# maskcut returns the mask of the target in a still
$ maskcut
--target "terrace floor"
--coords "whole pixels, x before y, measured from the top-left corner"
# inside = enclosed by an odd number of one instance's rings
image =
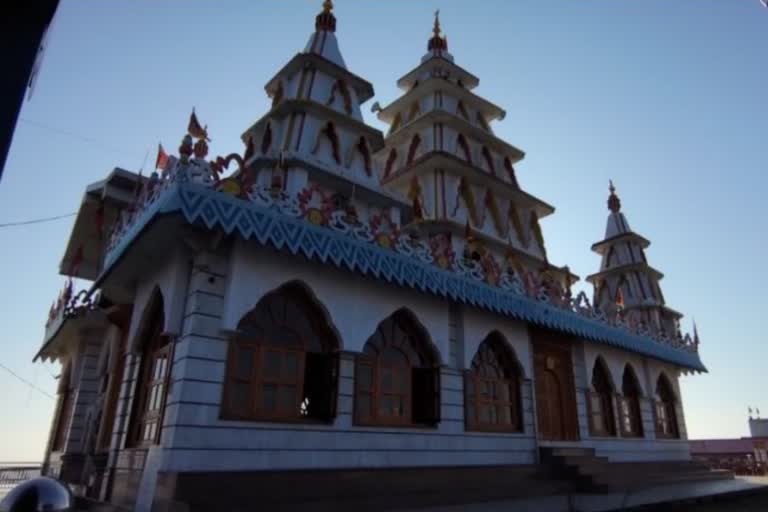
[[[768,510],[768,477],[739,477],[732,480],[725,480],[683,483],[663,486],[657,486],[628,493],[562,495],[449,507],[418,509],[418,512],[535,512],[605,512],[617,510],[637,511],[672,512],[692,511],[697,512],[723,512],[727,511],[762,512]],[[407,512],[417,512],[416,508]]]

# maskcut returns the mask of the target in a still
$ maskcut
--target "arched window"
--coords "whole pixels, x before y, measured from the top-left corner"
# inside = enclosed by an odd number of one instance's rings
[[[327,138],[331,145],[332,156],[337,164],[341,164],[340,145],[339,137],[336,131],[335,126],[330,120],[318,133],[314,148],[312,150],[313,154],[317,153],[320,148],[323,137]]]
[[[401,113],[397,113],[395,116],[393,121],[388,132],[388,136],[389,135],[393,134],[396,130],[398,130],[400,126],[402,121],[402,117]]]
[[[341,97],[342,97],[344,109],[347,114],[352,114],[352,106],[351,97],[350,93],[346,84],[343,80],[337,80],[333,86],[328,100],[327,101],[327,105],[332,106],[335,104],[337,97],[337,93],[340,93]]]
[[[397,159],[397,152],[395,148],[392,148],[388,156],[385,167],[384,178],[390,176],[393,171],[394,165]]]
[[[408,122],[412,122],[414,120],[420,115],[421,111],[421,110],[420,106],[418,102],[414,102],[411,106],[408,116]]]
[[[508,174],[510,181],[515,187],[519,187],[516,176],[515,170],[510,158],[505,156],[504,161],[504,166]]]
[[[495,167],[493,157],[489,149],[484,145],[482,149],[482,154],[485,161],[488,171],[493,175],[495,175]]]
[[[65,448],[68,431],[74,405],[70,384],[71,378],[71,361],[67,361],[64,365],[62,372],[59,378],[58,393],[58,407],[56,423],[53,442],[51,449],[53,452],[61,451]]]
[[[171,364],[170,341],[163,333],[165,323],[163,300],[162,296],[157,290],[150,302],[149,310],[141,338],[141,358],[134,400],[134,408],[132,414],[131,425],[128,432],[128,445],[133,447],[140,446],[146,446],[159,443]]]
[[[460,99],[457,105],[457,112],[460,116],[466,120],[469,120],[469,116],[467,111],[462,101]]]
[[[277,86],[277,87],[272,94],[272,103],[271,107],[274,108],[282,101],[284,94],[284,90],[282,81],[280,81]]]
[[[616,428],[613,404],[613,395],[614,391],[610,376],[602,358],[598,357],[595,363],[592,376],[592,388],[588,392],[588,404],[590,423],[590,433],[594,436],[616,436]]]
[[[481,344],[473,359],[471,369],[465,373],[465,416],[467,430],[494,431],[523,431],[520,389],[522,377],[522,372],[516,359],[504,338],[497,334],[491,334]]]
[[[421,138],[417,132],[412,138],[408,153],[407,160],[407,165],[412,163],[414,160],[419,147],[421,142]]]
[[[484,130],[488,132],[490,132],[490,127],[487,122],[485,118],[479,110],[477,113],[477,120],[480,127]]]
[[[262,139],[261,148],[261,153],[266,154],[270,148],[272,144],[272,137],[273,139],[272,132],[271,123],[267,123]]]
[[[457,150],[460,150],[463,154],[464,158],[468,163],[472,163],[471,151],[468,142],[463,134],[459,134],[457,138]]]
[[[424,425],[434,426],[440,420],[440,389],[438,360],[422,327],[418,325],[413,315],[405,310],[399,310],[379,324],[374,334],[368,339],[361,355],[357,357],[355,377],[355,423],[361,425],[417,426]]]
[[[621,421],[621,435],[624,437],[643,437],[643,430],[640,403],[641,390],[635,373],[630,365],[627,365],[624,370],[622,381],[622,395],[619,400]]]
[[[662,374],[659,377],[656,388],[656,425],[657,437],[666,438],[679,438],[679,431],[676,414],[676,398],[671,384],[666,375]]]
[[[368,143],[365,137],[361,136],[358,141],[356,148],[359,151],[363,158],[364,163],[364,167],[368,175],[370,176],[372,168],[371,167],[371,155]]]
[[[330,421],[335,415],[338,373],[338,342],[320,307],[300,284],[290,283],[263,297],[254,308],[241,319],[238,325],[238,334],[230,341],[222,413],[228,419],[291,421],[315,420]]]

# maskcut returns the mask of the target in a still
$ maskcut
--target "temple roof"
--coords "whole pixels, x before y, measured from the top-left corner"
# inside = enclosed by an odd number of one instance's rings
[[[439,267],[431,260],[424,260],[415,252],[399,252],[396,246],[385,248],[376,243],[357,240],[352,233],[341,233],[329,227],[318,226],[300,216],[294,217],[274,208],[266,208],[252,201],[236,198],[200,184],[171,180],[154,200],[114,242],[105,259],[104,269],[93,288],[115,287],[116,275],[123,275],[143,257],[140,238],[155,251],[173,246],[175,237],[183,236],[183,225],[202,225],[258,243],[373,278],[523,320],[527,322],[575,335],[587,340],[607,344],[669,362],[694,371],[706,371],[694,347],[666,343],[606,322],[593,315],[593,309],[572,305],[561,307],[510,290],[487,284],[481,277],[471,278]],[[588,314],[580,313],[584,309]]]
[[[61,274],[90,280],[94,280],[98,275],[103,257],[103,247],[109,228],[116,218],[119,212],[128,207],[134,201],[138,183],[146,179],[135,173],[116,167],[105,179],[89,185],[82,199],[59,269]]]
[[[438,77],[431,77],[419,83],[419,88],[411,91],[417,92],[418,96],[426,96],[436,91],[443,91],[451,93],[460,99],[467,101],[467,103],[484,113],[486,121],[499,120],[503,119],[506,113],[502,108],[464,88]],[[413,96],[409,92],[399,97],[381,110],[378,114],[378,118],[382,121],[390,124],[394,119],[397,113],[408,107],[413,100]]]

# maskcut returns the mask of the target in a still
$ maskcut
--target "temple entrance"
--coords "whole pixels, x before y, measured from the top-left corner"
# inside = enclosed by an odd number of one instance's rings
[[[536,408],[538,423],[538,438],[547,441],[574,441],[579,440],[574,381],[570,345],[562,342],[558,343],[553,341],[553,333],[538,330],[532,331]]]

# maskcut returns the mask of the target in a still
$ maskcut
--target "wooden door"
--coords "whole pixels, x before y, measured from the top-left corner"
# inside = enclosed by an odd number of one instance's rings
[[[538,437],[543,440],[554,441],[574,441],[579,439],[575,391],[570,346],[566,340],[560,344],[540,339],[551,337],[546,333],[537,333],[532,336],[534,356],[534,370],[536,407],[538,423]]]

